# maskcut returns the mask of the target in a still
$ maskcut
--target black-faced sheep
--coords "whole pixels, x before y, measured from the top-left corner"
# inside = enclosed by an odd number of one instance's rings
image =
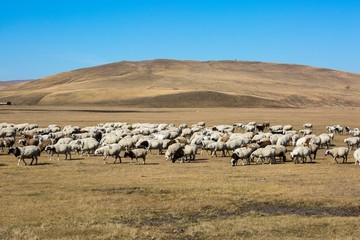
[[[143,164],[145,165],[146,156],[147,154],[147,150],[145,149],[132,149],[134,150],[125,151],[124,156],[124,158],[129,157],[130,157],[132,162],[133,161],[134,157],[139,165],[138,158],[142,158],[143,160]]]
[[[55,154],[57,154],[58,162],[59,160],[59,154],[65,154],[65,160],[67,160],[69,155],[69,159],[71,160],[71,146],[68,144],[57,144],[53,145],[49,145],[45,147],[45,151],[51,154],[50,159],[51,162],[53,158],[54,153]]]
[[[37,146],[35,146],[31,145],[33,146],[28,146],[12,148],[13,147],[9,148],[8,154],[14,154],[14,155],[18,160],[18,161],[17,165],[19,166],[21,159],[27,166],[27,164],[24,159],[31,158],[32,160],[30,164],[31,166],[33,163],[35,159],[35,164],[39,163],[38,162],[38,156],[40,156],[40,148]]]

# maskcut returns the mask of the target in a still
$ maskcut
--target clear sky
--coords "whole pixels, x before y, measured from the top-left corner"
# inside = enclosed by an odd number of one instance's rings
[[[125,60],[133,61],[163,58],[185,60],[239,60],[302,64],[360,73],[360,0],[354,0],[25,0],[1,0],[0,5],[0,80],[18,80],[39,78],[69,70]]]

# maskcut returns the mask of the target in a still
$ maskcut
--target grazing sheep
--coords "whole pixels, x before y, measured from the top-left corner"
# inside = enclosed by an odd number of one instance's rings
[[[352,137],[344,139],[344,143],[346,143],[348,147],[352,150],[354,147],[357,148],[359,147],[360,143],[360,137]]]
[[[281,161],[286,162],[286,154],[287,150],[285,146],[281,145],[269,145],[264,148],[271,148],[275,150],[274,157],[275,159],[275,157],[279,157],[279,161],[280,159]]]
[[[173,159],[174,154],[180,149],[182,148],[181,145],[182,144],[175,142],[177,143],[174,143],[170,145],[165,153],[165,158],[166,160],[170,160]]]
[[[249,164],[250,164],[250,157],[251,153],[256,149],[252,148],[246,147],[243,147],[235,149],[231,157],[231,159],[230,161],[232,166],[236,166],[239,159],[244,160],[242,159],[246,159],[246,163]],[[244,166],[244,163],[243,164]]]
[[[312,129],[313,127],[314,126],[310,123],[306,123],[302,126],[306,129]]]
[[[345,147],[338,147],[336,148],[330,149],[325,151],[325,156],[330,155],[333,157],[333,162],[336,163],[334,162],[338,163],[337,159],[338,157],[342,157],[343,159],[343,163],[346,163],[347,161],[348,154],[349,152],[349,148]]]
[[[258,163],[260,159],[263,164],[264,162],[265,161],[263,160],[268,159],[269,164],[274,163],[275,163],[275,149],[271,148],[259,148],[257,149],[251,153],[250,157],[250,161],[254,161],[255,158],[257,158],[256,164],[257,163]]]
[[[38,164],[38,156],[40,156],[40,148],[37,146],[32,145],[30,146],[19,147],[13,148],[9,148],[8,154],[14,154],[14,155],[18,160],[18,161],[17,165],[19,166],[21,159],[27,166],[27,164],[24,159],[29,158],[33,159],[32,160],[30,164],[31,165],[32,165],[34,160],[36,165]]]
[[[355,150],[353,154],[355,161],[355,165],[359,165],[360,167],[360,148],[356,150]]]
[[[65,154],[65,160],[67,160],[69,154],[69,158],[71,161],[71,146],[68,144],[56,144],[52,145],[49,145],[45,147],[45,151],[49,153],[50,154],[51,152],[50,161],[52,161],[54,153],[55,154],[57,154],[58,160],[59,162],[59,154]]]
[[[191,159],[191,161],[195,161],[196,154],[197,152],[198,146],[194,144],[189,144],[191,145],[185,145],[184,149],[183,149],[185,160],[189,162]],[[188,159],[189,156],[189,161]]]
[[[308,146],[311,150],[311,154],[313,154],[313,159],[316,160],[317,150],[318,152],[319,146],[315,144],[311,144],[311,142]]]
[[[143,160],[143,164],[145,165],[146,156],[147,154],[147,150],[145,149],[141,149],[141,148],[139,149],[135,149],[127,151],[125,151],[124,156],[124,158],[129,157],[130,157],[132,162],[134,158],[135,158],[138,164],[141,164],[138,162],[138,158],[142,158]]]
[[[290,155],[295,164],[299,162],[298,160],[299,156],[301,159],[301,163],[307,162],[306,161],[307,157],[309,157],[311,162],[312,162],[311,151],[312,150],[308,147],[302,146],[297,146],[290,154]]]
[[[109,144],[111,145],[104,146],[99,148],[95,150],[94,154],[96,155],[101,154],[103,155],[104,164],[108,163],[106,161],[106,159],[109,157],[107,156],[111,156],[115,159],[113,163],[115,163],[118,158],[120,163],[121,163],[121,159],[120,155],[121,149],[120,145],[116,144]]]

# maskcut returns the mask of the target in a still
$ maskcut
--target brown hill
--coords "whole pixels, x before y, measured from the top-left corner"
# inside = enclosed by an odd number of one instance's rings
[[[299,65],[280,64],[256,62],[228,61],[208,61],[204,62],[194,61],[160,60],[150,60],[152,61],[129,62],[120,62],[61,73],[38,80],[18,85],[10,86],[4,89],[0,89],[0,101],[11,101],[18,104],[61,105],[113,105],[135,107],[290,107],[333,106],[359,106],[360,100],[358,93],[360,89],[360,74],[356,74],[333,70]]]

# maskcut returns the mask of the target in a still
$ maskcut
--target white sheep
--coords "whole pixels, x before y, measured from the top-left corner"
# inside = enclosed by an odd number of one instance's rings
[[[257,149],[251,153],[250,157],[250,161],[254,161],[255,158],[257,158],[256,164],[257,163],[258,163],[260,159],[263,164],[264,162],[265,161],[263,160],[268,159],[269,164],[274,163],[275,163],[275,149],[271,148],[259,148]]]
[[[195,161],[196,154],[197,152],[198,146],[194,144],[189,144],[191,145],[185,145],[184,149],[183,149],[185,160],[186,160],[190,161],[190,160]],[[189,156],[189,160],[188,159]]]
[[[290,155],[295,164],[299,162],[298,160],[299,156],[301,159],[301,163],[307,162],[306,161],[307,157],[309,157],[311,162],[312,162],[311,152],[312,154],[311,148],[303,146],[299,146],[295,148],[294,148]]]
[[[241,160],[246,159],[246,163],[249,164],[250,164],[250,157],[251,153],[255,150],[253,148],[243,147],[235,149],[233,153],[230,161],[232,166],[238,165],[237,164],[238,160],[241,159]],[[244,166],[244,163],[243,164]]]
[[[346,143],[348,147],[352,150],[354,147],[357,148],[359,147],[360,143],[360,137],[352,137],[344,139],[344,143]]]
[[[353,154],[355,161],[355,165],[359,165],[360,167],[360,148],[356,150],[355,150]]]
[[[167,160],[171,160],[176,152],[177,151],[181,148],[181,144],[179,143],[174,143],[170,145],[165,153],[165,159]]]
[[[101,154],[103,155],[104,164],[107,164],[106,159],[110,156],[114,157],[114,159],[115,159],[113,163],[115,163],[118,158],[120,163],[121,163],[121,159],[120,155],[121,149],[120,145],[116,144],[111,144],[99,148],[95,150],[94,154],[96,155]]]
[[[59,154],[65,154],[65,160],[67,160],[69,154],[69,158],[71,161],[71,150],[72,150],[70,145],[68,144],[62,144],[56,143],[58,144],[50,145],[46,146],[45,149],[46,152],[51,153],[50,161],[52,161],[53,155],[56,154],[57,154],[58,160],[59,162]]]
[[[333,157],[333,162],[336,163],[334,162],[338,163],[337,159],[338,157],[342,157],[343,159],[343,163],[346,163],[347,161],[348,154],[349,152],[349,148],[345,147],[338,147],[336,148],[330,149],[325,151],[325,156],[330,155]]]

